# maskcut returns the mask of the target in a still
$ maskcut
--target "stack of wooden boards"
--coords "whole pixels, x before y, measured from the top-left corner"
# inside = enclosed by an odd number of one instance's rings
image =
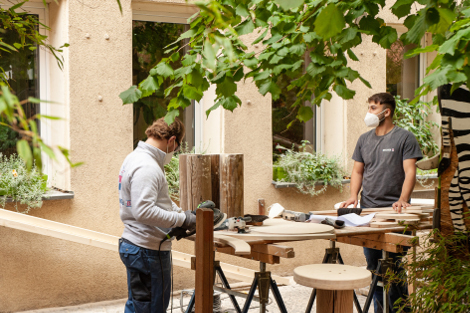
[[[412,206],[402,210],[401,214],[394,211],[392,207],[384,208],[372,208],[362,209],[361,216],[367,215],[372,213],[376,213],[374,220],[370,223],[370,227],[377,228],[384,228],[405,225],[419,225],[420,223],[429,222],[435,209],[429,206]],[[337,210],[328,210],[326,211],[311,211],[310,214],[337,216]]]

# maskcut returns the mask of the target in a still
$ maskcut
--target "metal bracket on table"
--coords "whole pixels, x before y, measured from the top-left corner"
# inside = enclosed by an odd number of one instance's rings
[[[330,240],[330,248],[325,249],[325,254],[323,259],[322,264],[334,264],[338,263],[344,265],[344,263],[340,253],[339,248],[336,248],[335,241]],[[312,291],[305,313],[310,313],[312,309],[316,296],[316,290],[315,287]],[[358,313],[363,313],[355,291],[353,291],[354,298],[354,302],[356,309]],[[363,311],[366,312],[368,311]]]

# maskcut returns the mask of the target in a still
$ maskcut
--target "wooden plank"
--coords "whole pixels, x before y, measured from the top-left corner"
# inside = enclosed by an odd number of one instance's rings
[[[218,154],[212,154],[210,155],[211,159],[211,180],[212,192],[212,196],[211,200],[215,203],[215,208],[220,208],[220,155]]]
[[[242,240],[233,237],[227,236],[225,236],[219,233],[214,233],[214,239],[233,248],[234,250],[234,254],[241,255],[251,254],[251,247],[249,244]]]
[[[204,208],[196,210],[196,265],[197,271],[195,271],[195,313],[212,313],[213,305],[213,269],[214,254],[212,250],[213,244],[213,210]]]
[[[260,240],[265,241],[270,243],[279,242],[286,242],[304,240],[325,239],[332,239],[336,238],[334,233],[305,234],[295,235],[270,234],[258,233],[249,233],[239,234],[235,232],[225,231],[219,231],[225,235],[234,237],[245,240]]]
[[[244,216],[244,169],[243,154],[222,154],[220,157],[220,208],[222,212],[227,214],[228,217],[235,217]]]
[[[191,154],[181,154],[179,157],[180,191],[180,206],[184,211],[189,210],[195,210],[198,204],[206,200],[212,199],[211,165],[211,155]]]
[[[411,246],[409,247],[415,246],[419,246],[419,237],[417,237],[401,234],[391,233],[388,233],[384,234],[384,241],[388,243],[401,245],[404,246]]]
[[[225,247],[221,247],[215,248],[217,252],[233,255],[256,261],[258,261],[270,264],[279,264],[280,262],[280,257],[278,256],[267,254],[257,252],[253,251],[248,255],[244,254],[245,255],[235,254],[235,250],[233,247],[227,246]]]
[[[393,207],[387,207],[383,208],[366,208],[362,209],[361,217],[363,215],[367,215],[376,212],[394,212]],[[327,215],[336,216],[337,214],[337,210],[323,210],[319,211],[311,211],[308,213],[319,215]],[[412,206],[407,208],[407,210],[422,212],[422,207],[420,206]]]
[[[355,245],[374,249],[379,250],[384,250],[390,252],[399,253],[403,251],[403,247],[395,244],[391,244],[378,241],[369,240],[361,238],[353,237],[339,237],[335,239],[338,242]]]
[[[372,222],[374,223],[370,223],[370,227],[375,228],[388,228],[396,226],[401,226],[397,223],[399,222]]]
[[[272,244],[269,244],[265,245],[252,245],[251,248],[252,251],[278,256],[284,258],[293,258],[295,257],[295,253],[293,248],[291,247]]]
[[[11,228],[32,233],[92,246],[116,252],[118,248],[119,237],[73,226],[32,216],[6,210],[0,208],[0,226]],[[221,263],[221,267],[228,278],[234,279],[248,283],[252,282],[255,271],[250,269],[245,268],[225,263]],[[191,268],[191,259],[192,255],[172,250],[172,257],[173,265],[189,269]],[[275,280],[285,285],[291,284],[288,278],[277,276]],[[252,243],[261,244],[267,242],[258,240]]]
[[[400,232],[405,230],[406,226],[393,226],[395,227],[383,228],[361,227],[346,227],[339,229],[335,229],[334,233],[335,233],[336,237],[353,236],[371,234],[376,234],[394,232]],[[420,223],[415,227],[420,230],[432,229],[432,224],[428,223]]]

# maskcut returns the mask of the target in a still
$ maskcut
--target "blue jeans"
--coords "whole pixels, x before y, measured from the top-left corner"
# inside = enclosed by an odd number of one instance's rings
[[[168,307],[170,298],[171,286],[171,268],[170,251],[159,251],[143,248],[135,245],[124,239],[119,239],[119,249],[120,257],[127,270],[128,294],[128,299],[125,306],[125,313],[164,313]]]
[[[388,297],[389,295],[389,302],[393,306],[396,301],[401,298],[406,299],[408,295],[408,289],[406,283],[393,283],[390,286]],[[382,258],[382,252],[383,251],[364,247],[363,249],[367,264],[367,269],[375,273],[378,264],[378,260]],[[377,286],[374,293],[373,297],[374,301],[374,307],[375,313],[383,313],[383,287]],[[402,274],[404,270],[400,263],[402,258],[406,253],[409,247],[404,247],[404,253],[394,253],[390,252],[389,257],[393,259],[395,266],[396,273]],[[382,279],[379,275],[379,281],[382,281]],[[394,308],[392,312],[398,312]],[[401,312],[408,312],[405,308],[405,310]]]

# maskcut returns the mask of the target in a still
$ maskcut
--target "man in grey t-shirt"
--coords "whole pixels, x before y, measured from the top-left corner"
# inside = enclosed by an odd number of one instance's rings
[[[393,116],[396,104],[393,96],[387,93],[380,93],[372,96],[368,99],[368,112],[364,120],[367,126],[375,128],[359,137],[353,156],[354,164],[350,183],[351,194],[349,199],[339,207],[346,207],[352,204],[357,207],[359,191],[362,185],[361,202],[361,208],[393,207],[397,211],[401,213],[401,209],[411,205],[409,203],[416,180],[416,161],[422,158],[421,150],[417,141],[413,134],[393,125]],[[381,251],[368,248],[364,248],[368,269],[373,271],[377,268],[378,260],[382,258]],[[392,304],[398,299],[407,296],[407,289],[405,285],[399,284],[392,284],[389,295]],[[374,295],[374,300],[375,313],[382,313],[383,289],[378,287]],[[402,254],[390,254],[397,264]],[[398,267],[398,271],[403,270]]]

